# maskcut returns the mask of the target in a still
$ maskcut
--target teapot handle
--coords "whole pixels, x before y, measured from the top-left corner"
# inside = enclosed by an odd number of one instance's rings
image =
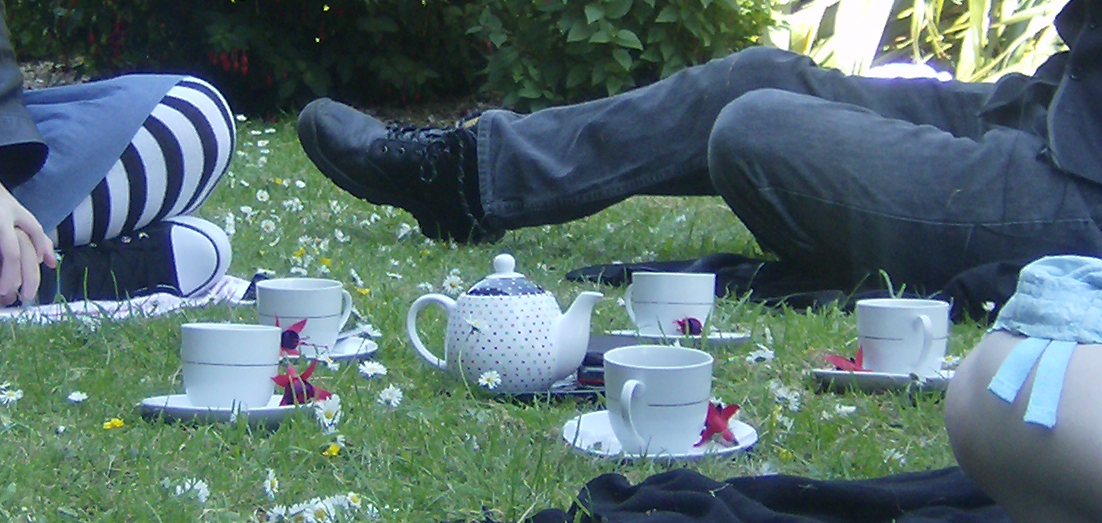
[[[441,294],[427,294],[415,300],[408,311],[406,324],[408,334],[414,347],[422,358],[432,365],[442,370],[446,370],[447,366],[446,360],[438,357],[428,350],[422,342],[417,332],[416,325],[417,317],[420,310],[431,304],[440,305],[449,317],[457,304],[452,298]]]

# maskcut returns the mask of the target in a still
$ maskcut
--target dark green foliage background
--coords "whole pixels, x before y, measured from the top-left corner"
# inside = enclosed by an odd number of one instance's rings
[[[293,109],[318,96],[328,96],[363,105],[398,105],[490,91],[511,107],[526,109],[617,93],[657,79],[683,67],[751,45],[771,21],[768,0],[191,0],[8,0],[8,23],[21,59],[75,60],[93,78],[132,72],[161,71],[195,73],[212,81],[244,112],[261,114]]]

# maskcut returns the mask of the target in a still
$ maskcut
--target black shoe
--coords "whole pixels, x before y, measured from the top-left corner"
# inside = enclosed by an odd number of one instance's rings
[[[90,300],[118,300],[162,292],[184,297],[194,296],[207,291],[225,275],[232,257],[228,238],[218,226],[204,220],[189,216],[178,216],[146,227],[137,233],[102,242],[61,250],[57,271],[43,272],[43,281],[38,296],[39,303],[51,303],[59,296],[67,301]]]
[[[301,112],[297,125],[300,142],[307,155],[322,173],[343,189],[357,197],[376,204],[393,205],[409,211],[417,220],[422,233],[433,239],[449,238],[459,242],[492,242],[500,239],[504,231],[494,229],[487,224],[479,202],[475,132],[468,127],[449,129],[388,125],[349,106],[325,98],[312,101]]]

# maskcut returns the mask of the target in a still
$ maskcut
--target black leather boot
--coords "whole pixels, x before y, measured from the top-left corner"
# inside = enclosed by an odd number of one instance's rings
[[[485,222],[479,199],[475,133],[469,128],[429,128],[386,124],[349,106],[324,98],[309,103],[301,112],[297,125],[300,142],[307,155],[322,173],[343,189],[357,197],[376,204],[393,205],[409,211],[417,220],[422,233],[433,239],[451,239],[463,243],[493,242],[501,238],[504,231],[491,229]]]

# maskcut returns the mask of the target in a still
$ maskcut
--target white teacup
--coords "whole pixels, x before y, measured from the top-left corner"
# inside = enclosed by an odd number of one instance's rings
[[[856,305],[857,326],[859,342],[862,349],[864,367],[872,371],[895,374],[915,374],[926,377],[935,375],[939,372],[946,352],[949,321],[949,304],[941,300],[884,298],[859,300]]]
[[[650,336],[678,336],[689,331],[682,329],[682,324],[689,319],[697,319],[701,326],[706,324],[714,306],[715,296],[715,274],[708,273],[634,272],[632,276],[632,283],[628,286],[624,296],[626,310],[640,334]]]
[[[257,282],[257,300],[258,320],[260,324],[278,326],[282,331],[282,348],[298,350],[304,357],[313,358],[328,354],[335,345],[337,336],[347,321],[352,311],[351,294],[344,290],[341,282],[335,280],[315,278],[280,278]]]
[[[604,373],[607,407],[612,428],[626,454],[656,456],[685,454],[699,440],[707,412],[711,389],[713,356],[696,349],[658,345],[637,345],[612,349],[604,354]]]
[[[269,403],[274,393],[273,377],[278,374],[280,330],[272,326],[224,323],[188,323],[181,326],[181,351],[183,383],[188,401],[195,406],[217,408],[237,407],[242,410],[264,407]]]

